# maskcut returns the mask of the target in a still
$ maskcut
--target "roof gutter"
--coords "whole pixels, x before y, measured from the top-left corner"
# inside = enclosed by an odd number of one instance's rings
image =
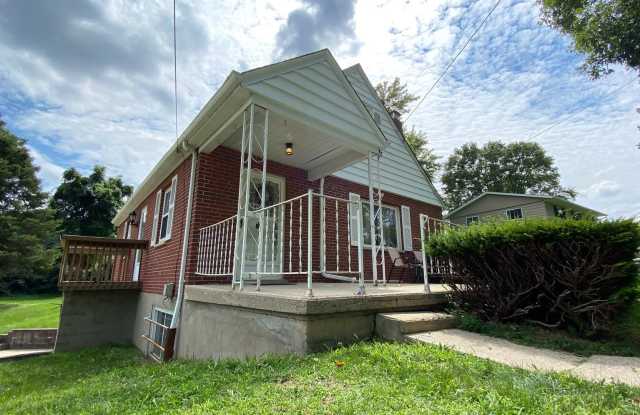
[[[224,101],[227,96],[233,92],[235,88],[239,86],[241,80],[240,75],[233,70],[215,94],[205,105],[199,113],[185,129],[177,140],[169,149],[146,177],[136,188],[133,194],[112,220],[112,223],[117,226],[121,224],[128,216],[131,211],[141,204],[144,200],[185,158],[183,152],[185,148],[200,147],[207,137],[201,137],[197,138],[199,132],[208,119],[216,112],[218,108]]]

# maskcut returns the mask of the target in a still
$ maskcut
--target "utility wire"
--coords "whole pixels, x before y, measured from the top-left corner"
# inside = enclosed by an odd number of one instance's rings
[[[177,59],[176,36],[176,0],[173,0],[173,37],[174,71],[174,91],[175,113],[175,132],[176,140],[178,140],[178,106],[177,83]]]
[[[491,16],[502,0],[498,0],[489,12],[484,18],[480,24],[474,31],[462,47],[448,64],[443,72],[416,105],[406,118],[404,122],[406,123],[424,101],[428,95],[432,92],[456,61],[461,54],[467,47],[469,45],[476,35],[485,24],[490,16]]]
[[[540,136],[555,127],[565,122],[590,108],[591,107],[583,107],[583,108],[556,122],[542,129],[528,138],[527,141],[532,140]],[[633,79],[629,82],[624,84],[620,87],[609,93],[604,96],[608,97],[611,96],[619,92],[624,89],[628,86],[637,81],[636,79]]]

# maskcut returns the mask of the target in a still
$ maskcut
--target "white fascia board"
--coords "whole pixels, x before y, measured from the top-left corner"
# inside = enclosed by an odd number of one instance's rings
[[[182,144],[185,143],[194,148],[200,147],[207,138],[201,137],[196,141],[198,131],[206,121],[217,109],[226,96],[232,92],[239,84],[239,74],[233,71],[226,79],[220,89],[216,92],[199,113],[191,122],[151,171],[137,187],[132,195],[118,212],[112,220],[112,223],[117,226],[121,224],[136,207],[140,205],[149,194],[191,154],[189,151],[181,151]]]

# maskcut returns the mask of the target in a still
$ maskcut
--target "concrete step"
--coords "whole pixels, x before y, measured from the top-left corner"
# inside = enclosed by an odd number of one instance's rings
[[[399,341],[403,341],[407,340],[405,336],[416,333],[434,331],[452,328],[457,325],[457,320],[455,316],[440,312],[420,311],[416,312],[381,313],[376,315],[376,334],[386,340]]]

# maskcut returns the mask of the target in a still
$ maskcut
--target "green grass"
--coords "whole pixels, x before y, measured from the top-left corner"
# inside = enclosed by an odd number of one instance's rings
[[[60,310],[62,299],[60,295],[34,296],[0,297],[0,333],[5,333],[13,329],[24,328],[57,328],[59,324]]]
[[[161,365],[146,361],[132,348],[98,348],[75,353],[62,353],[20,361],[0,364],[0,413],[53,413],[158,413],[287,414],[291,413],[354,414],[479,413],[518,414],[529,413],[542,414],[597,413],[630,414],[640,412],[640,389],[619,385],[594,384],[559,374],[545,374],[515,369],[432,345],[418,344],[394,344],[373,342],[360,344],[302,358],[291,356],[244,361],[179,361]],[[335,361],[343,361],[345,365],[339,368]]]
[[[466,330],[501,338],[525,345],[565,351],[584,356],[589,356],[598,354],[640,357],[640,302],[636,302],[629,310],[616,321],[612,330],[612,336],[606,339],[596,340],[583,339],[562,330],[552,330],[530,324],[509,324],[489,322],[484,322],[469,314],[460,314],[460,328]]]

